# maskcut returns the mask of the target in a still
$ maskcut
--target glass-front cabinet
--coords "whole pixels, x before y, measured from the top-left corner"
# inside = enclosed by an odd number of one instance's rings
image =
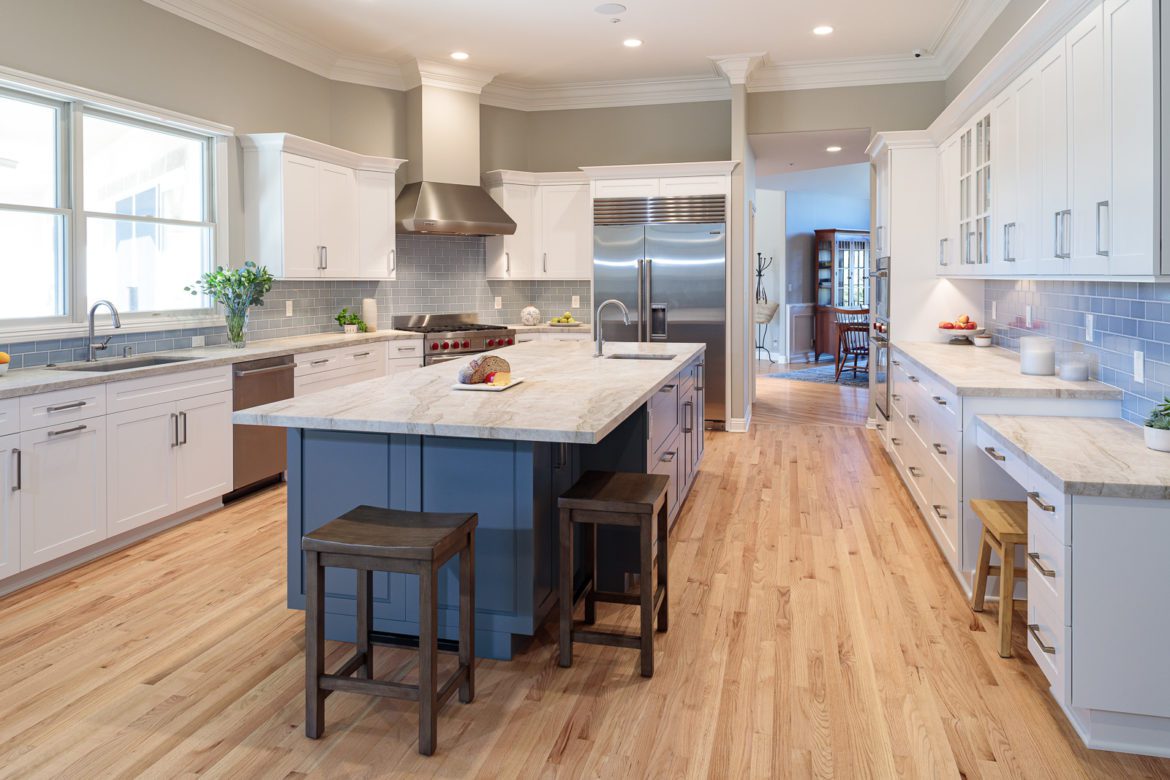
[[[835,354],[837,341],[836,314],[840,309],[866,313],[870,305],[870,235],[868,231],[837,229],[822,229],[815,232],[813,249],[814,261],[813,277],[816,281],[816,321],[814,338],[818,354]]]
[[[959,140],[960,169],[959,184],[959,245],[961,271],[978,274],[978,269],[987,267],[990,261],[991,216],[992,208],[992,171],[991,114],[989,110],[961,132]]]

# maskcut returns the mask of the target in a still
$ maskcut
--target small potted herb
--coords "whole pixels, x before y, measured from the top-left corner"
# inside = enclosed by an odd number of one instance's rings
[[[220,267],[206,273],[193,285],[183,288],[193,295],[204,294],[224,308],[229,341],[235,348],[243,348],[246,344],[246,332],[250,307],[263,305],[263,296],[272,289],[274,278],[266,267],[259,266],[251,261],[246,261],[241,269],[226,269]]]
[[[1146,421],[1144,430],[1146,446],[1155,451],[1170,452],[1170,398],[1164,398],[1163,402],[1154,407]]]
[[[344,308],[336,315],[335,319],[347,335],[352,335],[361,332],[367,332],[367,325],[358,315],[349,311],[348,308]]]

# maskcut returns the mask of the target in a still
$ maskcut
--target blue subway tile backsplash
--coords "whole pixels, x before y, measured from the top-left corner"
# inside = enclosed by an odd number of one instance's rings
[[[546,318],[571,310],[579,321],[590,322],[591,288],[589,281],[490,281],[486,279],[486,249],[483,237],[402,235],[397,240],[398,267],[395,281],[278,281],[265,299],[265,306],[253,308],[249,318],[248,339],[259,340],[324,332],[338,328],[333,319],[343,306],[360,314],[362,298],[375,298],[378,302],[380,326],[386,329],[393,314],[476,312],[481,322],[506,324],[519,322],[521,309],[534,304]],[[225,326],[122,334],[110,329],[108,316],[101,312],[98,321],[98,336],[114,334],[105,357],[121,355],[125,346],[132,346],[135,354],[189,348],[193,336],[203,336],[208,346],[227,343]],[[86,359],[85,337],[0,344],[0,350],[11,354],[13,369]],[[294,316],[285,316],[286,302],[292,300]],[[572,296],[580,297],[580,308],[570,307]],[[495,309],[494,298],[501,297],[501,309]]]
[[[1170,282],[1155,283],[1039,280],[1013,281],[986,281],[985,292],[985,320],[991,324],[989,331],[997,345],[1018,351],[1020,336],[1046,335],[1056,339],[1059,352],[1085,352],[1097,360],[1096,378],[1123,390],[1123,418],[1141,424],[1153,405],[1170,394]],[[1144,354],[1144,382],[1135,381],[1133,354],[1136,350]],[[1086,342],[1086,313],[1093,314],[1093,342]],[[1026,328],[1026,308],[1032,306],[1032,328]],[[993,302],[997,310],[996,320],[990,317]]]

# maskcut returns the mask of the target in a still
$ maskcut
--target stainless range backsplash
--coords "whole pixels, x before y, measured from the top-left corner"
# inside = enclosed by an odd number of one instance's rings
[[[570,310],[582,322],[591,322],[591,286],[589,281],[487,281],[485,238],[478,237],[402,235],[397,240],[397,279],[386,282],[310,281],[277,281],[262,306],[251,310],[248,338],[257,340],[317,333],[337,329],[333,318],[343,306],[360,314],[362,298],[377,299],[380,321],[387,328],[391,314],[476,312],[483,323],[518,324],[522,308],[535,304],[544,319]],[[111,340],[110,355],[120,354],[123,346],[132,343],[137,353],[189,348],[192,336],[203,336],[208,346],[226,343],[226,328],[219,326],[206,328],[118,334]],[[0,343],[0,350],[12,353],[14,369],[85,359],[85,338]],[[99,334],[109,334],[108,317],[99,317]],[[293,301],[294,316],[285,316],[286,301]],[[570,306],[573,295],[580,296],[580,308]],[[495,309],[494,298],[501,297],[501,309]]]
[[[1099,364],[1094,378],[1123,389],[1123,417],[1140,424],[1148,414],[1152,405],[1170,394],[1170,283],[1097,282],[1087,281],[997,281],[986,281],[984,314],[995,344],[1018,352],[1020,336],[1045,335],[1055,338],[1059,352],[1082,351],[1095,356]],[[1136,382],[1133,370],[1135,350],[1144,353],[1144,382]],[[1088,312],[1094,315],[1093,342],[1086,342],[1085,316]],[[1026,327],[1026,308],[1032,306],[1032,329]],[[998,309],[995,322],[990,317],[993,301]]]

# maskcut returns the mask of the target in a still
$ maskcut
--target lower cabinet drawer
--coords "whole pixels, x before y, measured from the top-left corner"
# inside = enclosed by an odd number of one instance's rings
[[[1030,483],[1026,483],[1028,490],[1028,512],[1029,528],[1043,528],[1062,545],[1072,544],[1067,521],[1068,515],[1066,508],[1065,496],[1043,480],[1036,478]]]
[[[94,417],[104,416],[106,412],[106,384],[98,384],[89,386],[53,391],[20,397],[20,430],[27,431],[52,426],[58,426]]]
[[[928,518],[938,533],[939,542],[953,566],[958,564],[960,524],[961,513],[957,484],[939,463],[933,463],[931,479],[926,510]]]
[[[649,423],[650,453],[655,454],[659,453],[670,439],[679,430],[679,398],[680,390],[677,377],[659,389],[648,401],[649,415]]]
[[[1060,611],[1060,618],[1064,625],[1071,625],[1071,591],[1068,586],[1068,579],[1071,568],[1071,548],[1062,544],[1041,525],[1030,523],[1028,528],[1027,575],[1029,597],[1042,597],[1052,601]]]
[[[976,444],[979,450],[994,461],[1000,468],[1004,469],[1013,480],[1026,488],[1034,483],[1035,479],[1031,470],[1026,464],[1002,445],[995,436],[980,426],[977,426],[975,436]]]
[[[420,365],[423,357],[423,344],[421,340],[413,339],[411,340],[396,340],[388,341],[385,347],[387,354],[389,360],[412,358]]]
[[[1071,627],[1065,625],[1059,606],[1045,594],[1035,594],[1029,589],[1027,613],[1027,645],[1030,653],[1050,683],[1054,697],[1062,704],[1066,701],[1068,684],[1068,656],[1071,645]]]
[[[650,465],[649,472],[669,477],[669,485],[667,495],[668,515],[672,517],[677,513],[683,469],[683,437],[679,435],[673,438],[663,449],[660,453],[651,456],[654,462]]]
[[[330,371],[320,372],[306,376],[294,376],[294,395],[300,396],[360,382],[385,376],[386,367],[384,362],[363,365],[352,365]]]
[[[18,398],[13,398],[6,400],[0,400],[0,436],[16,433],[20,432],[20,402]]]

